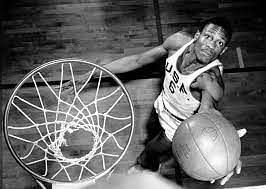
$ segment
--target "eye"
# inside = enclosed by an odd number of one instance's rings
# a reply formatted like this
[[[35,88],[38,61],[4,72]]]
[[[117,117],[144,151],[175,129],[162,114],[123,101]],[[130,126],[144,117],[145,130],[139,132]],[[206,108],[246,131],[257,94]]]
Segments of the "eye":
[[[212,36],[208,34],[205,34],[205,38],[206,38],[211,40],[212,38]]]
[[[220,41],[218,43],[220,47],[224,46],[224,42]]]

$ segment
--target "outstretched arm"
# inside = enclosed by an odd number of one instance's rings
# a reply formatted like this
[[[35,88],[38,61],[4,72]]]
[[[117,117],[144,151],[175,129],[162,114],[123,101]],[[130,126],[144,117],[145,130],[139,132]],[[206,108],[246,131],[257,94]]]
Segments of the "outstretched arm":
[[[201,104],[198,112],[210,111],[211,110],[216,112],[220,115],[220,111],[216,111],[216,106],[218,101],[222,98],[224,91],[224,85],[220,74],[218,69],[214,70],[211,70],[200,75],[197,79],[192,85],[192,87],[198,88],[202,91]],[[231,172],[223,178],[221,179],[220,184],[223,185],[231,178],[234,173],[234,170]],[[236,174],[240,174],[241,170],[242,162],[239,160],[235,168]],[[240,138],[244,136],[246,134],[247,130],[245,129],[241,129],[237,131]],[[215,181],[214,179],[211,183],[212,183],[216,182]]]
[[[201,92],[201,104],[198,112],[207,111],[211,109],[216,109],[217,105],[217,104],[221,99],[223,97],[224,91],[224,84],[219,70],[215,68],[201,74],[191,86],[193,88],[199,89]]]
[[[162,45],[161,45],[147,51],[143,53],[132,55],[115,60],[103,66],[106,68],[111,71],[111,72],[116,74],[119,73],[123,73],[131,71],[139,68],[145,65],[153,63],[157,60],[166,55],[167,55],[167,49]]]
[[[129,56],[116,60],[113,61],[103,66],[112,72],[113,73],[122,73],[134,70],[143,66],[149,64],[156,62],[156,61],[164,56],[169,55],[172,51],[176,51],[177,50],[186,43],[192,39],[193,38],[189,35],[183,32],[178,32],[168,37],[161,45],[142,53]]]
[[[178,49],[187,42],[192,39],[191,36],[185,35],[185,34],[181,32],[177,32],[166,39],[163,44],[153,48],[145,52],[138,54],[127,56],[113,61],[104,65],[103,67],[115,74],[128,72],[139,68],[148,64],[154,63],[155,62],[162,57],[170,54]],[[91,75],[91,72],[89,72],[85,74],[80,76],[75,80],[75,84],[78,85],[83,85]],[[69,82],[64,83],[62,87],[64,91],[70,91],[73,89],[73,85],[72,81],[67,81]],[[97,71],[93,73],[93,77],[98,77],[100,73],[100,70],[97,70]]]
[[[168,51],[167,50],[164,46],[163,44],[152,49],[140,54],[137,54],[118,59],[104,65],[103,67],[115,74],[128,72],[136,69],[148,64],[155,62],[160,58],[166,55]],[[96,78],[100,76],[101,71],[100,69],[96,69],[96,71],[92,73],[93,72],[88,72],[76,78],[75,83],[76,86],[82,86],[88,79],[88,78],[92,77]],[[68,92],[73,93],[73,81],[71,80],[63,84],[62,88],[64,92]],[[105,77],[104,74],[103,77]]]

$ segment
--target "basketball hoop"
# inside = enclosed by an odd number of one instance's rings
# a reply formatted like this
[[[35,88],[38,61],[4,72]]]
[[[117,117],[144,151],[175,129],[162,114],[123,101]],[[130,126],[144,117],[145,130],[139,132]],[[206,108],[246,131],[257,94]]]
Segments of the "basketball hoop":
[[[17,85],[8,102],[5,110],[4,119],[4,135],[9,148],[12,154],[19,164],[31,174],[41,186],[40,180],[54,185],[59,184],[69,184],[94,182],[98,179],[110,173],[123,157],[130,143],[132,137],[134,125],[134,117],[133,106],[129,95],[126,89],[122,83],[116,76],[106,69],[93,63],[78,59],[61,59],[46,63],[38,67],[25,76],[21,82]],[[72,92],[63,91],[63,83],[70,80],[74,86]],[[89,74],[83,84],[77,84],[76,79],[81,75],[89,71]],[[95,79],[94,75],[97,70],[100,76]],[[103,74],[108,76],[107,79],[103,78]]]

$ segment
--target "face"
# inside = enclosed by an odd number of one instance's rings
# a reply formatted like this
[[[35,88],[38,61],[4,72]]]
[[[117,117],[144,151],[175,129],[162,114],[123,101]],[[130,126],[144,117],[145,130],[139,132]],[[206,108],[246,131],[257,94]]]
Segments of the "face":
[[[198,60],[202,63],[207,64],[213,61],[214,60],[221,54],[226,50],[226,44],[227,40],[224,29],[222,27],[212,24],[207,24],[201,33],[197,33],[195,36],[196,41],[195,42],[195,53]]]

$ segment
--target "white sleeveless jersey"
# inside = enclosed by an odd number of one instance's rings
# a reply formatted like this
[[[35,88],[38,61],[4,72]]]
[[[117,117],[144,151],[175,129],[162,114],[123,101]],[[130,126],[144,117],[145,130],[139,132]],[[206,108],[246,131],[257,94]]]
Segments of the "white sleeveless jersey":
[[[191,40],[171,56],[166,59],[165,72],[165,76],[163,85],[163,89],[161,93],[155,101],[154,106],[158,115],[161,126],[164,128],[166,136],[172,141],[172,139],[176,130],[182,121],[193,115],[200,105],[199,101],[193,97],[190,91],[190,86],[193,81],[201,74],[206,71],[218,65],[221,73],[222,74],[223,67],[221,62],[217,58],[216,60],[188,75],[184,75],[179,72],[177,66],[177,62],[178,58],[190,44],[192,44],[194,40]]]

